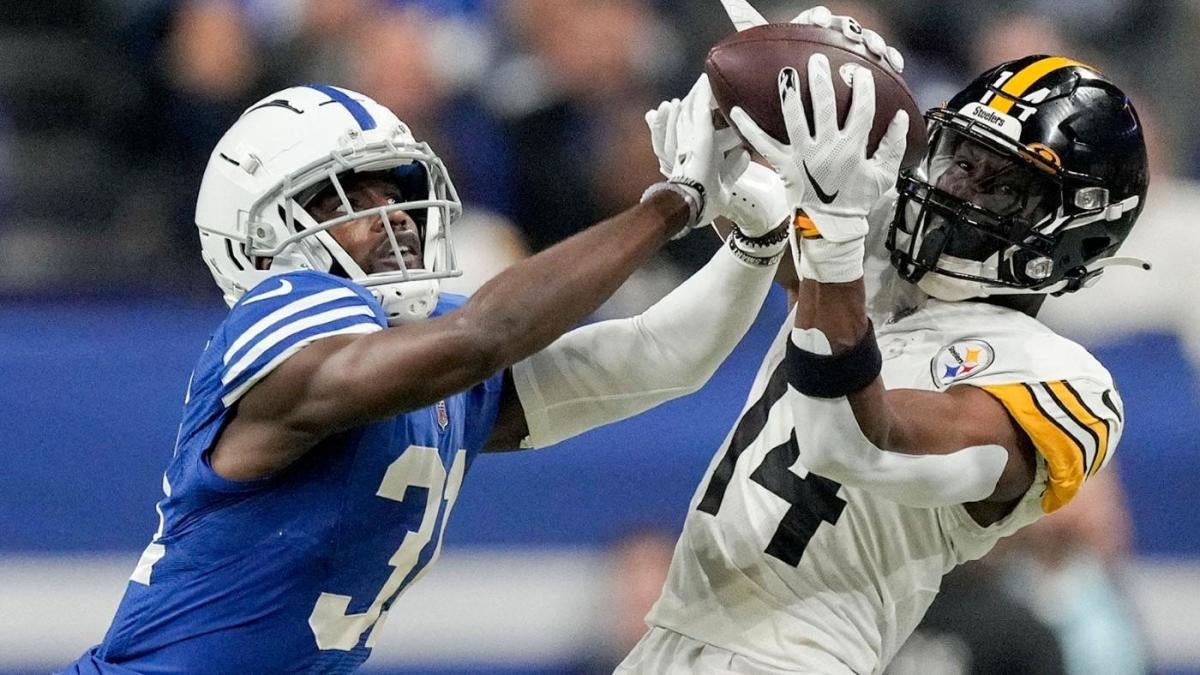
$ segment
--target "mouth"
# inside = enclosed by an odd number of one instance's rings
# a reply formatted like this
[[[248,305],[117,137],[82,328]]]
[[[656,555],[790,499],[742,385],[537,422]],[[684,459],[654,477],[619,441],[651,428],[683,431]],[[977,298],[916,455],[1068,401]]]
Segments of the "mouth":
[[[390,242],[385,239],[374,251],[375,262],[372,266],[372,272],[395,272],[401,269],[401,261],[403,264],[403,268],[408,270],[419,269],[423,267],[423,263],[420,239],[416,233],[410,231],[396,232],[397,249],[393,249]]]

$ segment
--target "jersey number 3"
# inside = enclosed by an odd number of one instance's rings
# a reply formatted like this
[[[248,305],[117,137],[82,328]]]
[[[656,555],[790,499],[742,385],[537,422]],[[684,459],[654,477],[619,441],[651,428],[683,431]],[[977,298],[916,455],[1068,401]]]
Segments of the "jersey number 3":
[[[389,561],[393,570],[367,611],[351,615],[347,611],[352,600],[350,596],[322,592],[308,621],[320,650],[353,650],[365,631],[373,630],[366,646],[371,647],[377,631],[386,615],[384,607],[406,584],[420,560],[421,552],[435,535],[439,537],[433,555],[417,574],[428,568],[438,556],[441,545],[438,515],[444,500],[445,507],[441,522],[448,518],[461,486],[465,469],[466,451],[457,452],[448,475],[436,448],[410,445],[389,467],[377,492],[378,497],[404,503],[417,498],[424,502],[422,519],[418,530],[406,534],[399,548]],[[422,487],[426,490],[409,490]]]

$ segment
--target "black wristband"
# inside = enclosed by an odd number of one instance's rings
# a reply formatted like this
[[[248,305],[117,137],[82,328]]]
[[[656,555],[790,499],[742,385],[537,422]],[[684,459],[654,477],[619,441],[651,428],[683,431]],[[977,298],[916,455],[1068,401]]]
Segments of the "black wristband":
[[[726,244],[734,256],[743,262],[752,266],[765,267],[773,266],[782,258],[783,254],[782,250],[764,255],[756,255],[755,252],[744,250],[736,237],[731,236],[726,239]]]
[[[795,344],[789,336],[786,353],[788,383],[800,393],[811,397],[828,399],[844,397],[864,389],[878,377],[882,368],[882,357],[877,345],[873,325],[868,321],[868,328],[862,339],[848,351],[832,355],[821,355],[803,350]]]
[[[747,235],[735,224],[730,234],[740,242],[750,247],[763,248],[775,246],[784,242],[789,238],[789,233],[787,228],[779,228],[775,231],[766,234],[759,237],[751,237]]]

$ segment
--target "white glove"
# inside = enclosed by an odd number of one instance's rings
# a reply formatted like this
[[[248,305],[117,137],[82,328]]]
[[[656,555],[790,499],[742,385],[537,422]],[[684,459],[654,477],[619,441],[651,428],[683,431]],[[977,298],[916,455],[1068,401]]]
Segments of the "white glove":
[[[729,189],[728,198],[718,205],[716,214],[730,220],[748,237],[756,238],[765,235],[791,215],[791,207],[788,205],[782,181],[776,173],[761,165],[751,164],[738,174],[741,161],[740,156],[738,161],[726,164],[722,180],[728,184],[728,175],[738,176]],[[663,102],[655,109],[647,112],[645,118],[651,133],[651,141],[662,175],[669,177],[674,173],[678,147],[677,129],[684,101],[675,99]],[[739,152],[740,141],[733,135],[727,135],[729,130],[718,131],[723,149],[728,144],[734,152]],[[693,88],[693,93],[704,82],[707,87],[707,77],[702,75]]]
[[[783,182],[779,175],[769,167],[751,162],[732,185],[729,202],[719,215],[728,219],[748,238],[760,238],[772,231],[792,215]]]
[[[898,75],[904,70],[904,58],[898,50],[887,45],[883,38],[876,32],[862,27],[854,18],[843,15],[834,15],[825,6],[817,6],[801,12],[791,23],[819,26],[838,30],[851,40],[864,43],[868,50],[886,61]]]
[[[674,170],[677,143],[676,134],[676,126],[681,106],[681,100],[677,98],[668,101],[663,101],[656,109],[648,111],[645,115],[645,119],[650,131],[653,150],[658,160],[660,173],[665,177],[669,178]]]
[[[675,148],[675,162],[669,178],[670,183],[697,190],[701,197],[700,209],[692,224],[692,228],[705,226],[728,207],[733,180],[745,170],[749,162],[749,154],[741,145],[733,128],[715,130],[713,115],[716,105],[707,76],[703,74],[679,105],[679,111],[674,121],[673,132],[667,132],[668,139],[673,137]]]
[[[851,105],[844,130],[838,127],[835,98],[829,61],[822,53],[810,57],[808,74],[815,121],[812,137],[800,95],[798,74],[790,67],[782,69],[779,76],[779,92],[790,144],[780,144],[764,131],[740,108],[734,108],[730,117],[743,136],[779,173],[784,182],[790,204],[804,210],[825,239],[843,243],[866,235],[865,216],[884,191],[894,183],[904,153],[908,120],[907,112],[898,111],[873,157],[866,157],[866,147],[875,112],[874,82],[870,71],[860,68],[853,71],[853,91]]]

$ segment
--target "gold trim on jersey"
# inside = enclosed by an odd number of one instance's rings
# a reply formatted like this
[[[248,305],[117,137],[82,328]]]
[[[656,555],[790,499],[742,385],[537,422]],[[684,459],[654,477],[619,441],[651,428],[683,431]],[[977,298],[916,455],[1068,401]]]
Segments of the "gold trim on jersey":
[[[1017,72],[1002,85],[1000,90],[1004,95],[994,94],[987,105],[1002,113],[1009,113],[1016,101],[1028,92],[1037,81],[1054,71],[1071,66],[1077,66],[1092,69],[1085,64],[1065,57],[1047,57],[1034,62]]]
[[[1042,499],[1043,512],[1050,513],[1062,507],[1075,496],[1088,476],[1094,474],[1107,452],[1109,433],[1108,425],[1087,407],[1074,389],[1063,380],[1048,383],[988,385],[982,387],[1000,401],[1028,436],[1047,463],[1049,483]]]
[[[1108,450],[1110,431],[1108,423],[1097,415],[1087,406],[1079,392],[1066,381],[1052,382],[1048,386],[1057,396],[1058,400],[1062,402],[1076,421],[1096,436],[1097,448],[1097,453],[1088,473],[1088,477],[1094,476],[1103,463]]]

